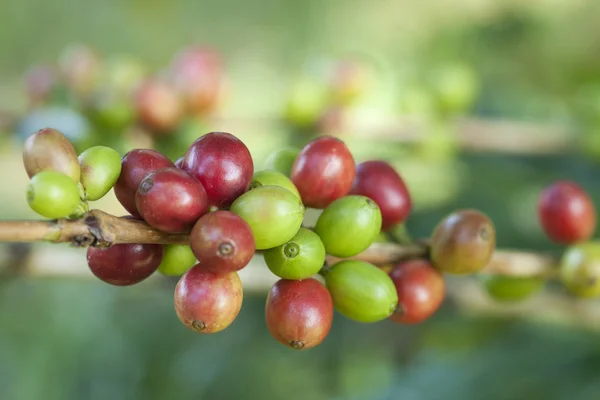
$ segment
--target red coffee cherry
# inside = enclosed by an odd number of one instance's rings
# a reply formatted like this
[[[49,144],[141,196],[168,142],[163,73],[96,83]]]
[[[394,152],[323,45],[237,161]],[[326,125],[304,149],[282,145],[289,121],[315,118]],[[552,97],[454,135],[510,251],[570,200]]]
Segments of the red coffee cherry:
[[[139,212],[146,222],[158,230],[170,233],[185,233],[190,231],[196,221],[209,210],[208,201],[206,193],[201,183],[186,172],[175,167],[168,167],[150,173],[141,183],[136,194],[136,205]]]
[[[382,217],[382,230],[386,231],[405,221],[411,212],[412,202],[409,192],[403,180],[393,167],[385,161],[372,160],[361,163],[357,166],[356,173],[350,194],[362,195],[370,198],[377,203],[381,211]]]
[[[254,171],[253,162],[250,152],[244,143],[232,134],[223,132],[211,132],[197,139],[187,151],[183,163],[182,168],[200,181],[206,190],[210,205],[218,207],[228,207],[238,197],[249,189]]]
[[[144,280],[154,273],[162,261],[163,253],[163,246],[150,244],[119,244],[104,248],[89,247],[87,251],[87,262],[92,273],[101,280],[107,283],[118,286],[129,286],[140,282]]]
[[[352,154],[342,140],[329,136],[323,136],[312,141],[301,150],[292,167],[291,180],[297,188],[306,207],[322,209],[326,207],[335,200],[348,194],[355,176],[356,166]]]
[[[174,166],[172,162],[164,155],[154,150],[146,149],[135,149],[125,154],[122,160],[122,166],[121,173],[114,187],[114,193],[121,204],[132,216],[141,217],[137,209],[135,202],[135,198],[137,190],[140,184],[148,174],[159,169]]]
[[[190,235],[190,246],[200,265],[204,268],[212,269],[217,272],[226,272],[237,271],[245,267],[251,260],[255,252],[255,241],[250,227],[242,218],[230,211],[217,210],[201,217],[194,226]]]
[[[441,274],[426,260],[411,260],[399,264],[392,269],[390,276],[396,287],[399,300],[397,310],[390,318],[392,321],[407,324],[414,324],[419,323],[427,319],[436,312],[444,300],[445,294],[445,283]]]
[[[334,312],[332,297],[324,285],[312,278],[302,280],[279,280],[272,288],[267,299],[265,311],[266,323],[270,333],[278,341],[288,347],[299,350],[315,347],[325,339],[331,327]]]
[[[180,279],[176,286],[174,300],[176,313],[181,322],[190,329],[202,333],[214,333],[225,329],[235,320],[241,308],[243,299],[243,293],[241,280],[236,272],[218,273],[196,265],[186,272]]]
[[[580,186],[573,182],[565,181],[557,181],[543,190],[540,196],[538,204],[538,216],[542,227],[547,236],[553,241],[560,244],[571,244],[585,241],[591,238],[595,231],[596,227],[596,211],[593,203],[590,197]]]

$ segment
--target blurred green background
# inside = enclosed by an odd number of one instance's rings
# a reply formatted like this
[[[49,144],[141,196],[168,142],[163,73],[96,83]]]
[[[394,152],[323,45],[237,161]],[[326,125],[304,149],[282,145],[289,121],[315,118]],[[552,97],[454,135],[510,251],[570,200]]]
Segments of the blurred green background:
[[[163,70],[180,50],[195,44],[210,47],[222,56],[227,83],[225,99],[213,115],[195,119],[178,133],[185,145],[196,133],[219,129],[232,132],[248,143],[259,170],[272,150],[291,145],[299,146],[324,130],[322,123],[299,127],[292,109],[327,113],[310,67],[323,60],[356,59],[368,70],[368,82],[351,104],[342,106],[347,123],[336,129],[360,160],[383,157],[393,163],[409,184],[416,208],[407,225],[413,237],[426,237],[443,215],[457,208],[480,208],[496,222],[499,247],[558,252],[538,228],[535,206],[540,188],[556,179],[575,179],[599,202],[600,112],[600,2],[544,0],[533,1],[403,0],[267,1],[114,0],[77,2],[70,0],[9,2],[0,0],[0,117],[7,115],[0,141],[1,218],[36,218],[25,202],[26,175],[21,164],[20,147],[31,127],[48,121],[34,114],[46,108],[32,107],[25,88],[25,75],[33,65],[55,64],[67,46],[80,42],[97,52],[102,59],[135,60],[149,75]],[[359,325],[337,315],[330,335],[321,346],[306,352],[290,351],[271,339],[264,323],[265,292],[247,292],[239,318],[223,333],[204,337],[182,327],[173,310],[173,280],[154,279],[129,288],[114,288],[93,279],[57,275],[49,278],[4,274],[0,287],[0,400],[100,399],[375,399],[430,400],[557,399],[596,400],[600,398],[598,330],[562,323],[467,313],[450,299],[432,319],[416,327],[387,323]],[[457,122],[467,118],[548,125],[564,133],[566,145],[547,155],[534,144],[553,140],[549,127],[512,137],[526,144],[530,154],[517,155],[461,150]],[[92,127],[80,144],[107,143],[123,151],[147,141]],[[406,122],[407,118],[423,127],[412,141],[399,140],[404,133],[373,137],[367,128],[385,121]],[[111,195],[94,206],[117,213],[121,210]],[[83,112],[64,98],[50,106]],[[446,87],[437,78],[458,65]],[[477,141],[504,132],[480,130]],[[85,269],[85,252],[73,250],[82,262],[75,267]],[[179,141],[174,137],[153,143],[164,146]],[[532,316],[547,311],[542,302]]]

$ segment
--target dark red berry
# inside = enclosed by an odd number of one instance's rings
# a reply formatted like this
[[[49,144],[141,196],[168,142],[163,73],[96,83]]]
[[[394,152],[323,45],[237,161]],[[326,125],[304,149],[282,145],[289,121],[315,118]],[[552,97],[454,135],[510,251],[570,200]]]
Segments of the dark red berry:
[[[254,171],[253,162],[250,152],[244,143],[230,133],[220,132],[211,132],[197,139],[188,150],[185,156],[182,168],[198,179],[206,190],[210,205],[218,207],[228,207],[238,197],[249,189]]]
[[[445,283],[441,274],[426,260],[411,260],[399,264],[392,269],[390,276],[395,285],[398,295],[399,302],[395,313],[389,318],[396,322],[408,324],[415,324],[424,321],[436,312],[443,302],[445,295]]]
[[[154,273],[162,261],[163,253],[163,246],[154,244],[118,244],[105,248],[89,247],[87,251],[87,262],[92,273],[101,280],[110,284],[118,286],[126,286],[135,284],[144,280]]]
[[[138,211],[135,202],[135,198],[137,190],[140,184],[145,177],[152,172],[162,168],[173,167],[173,163],[166,157],[157,151],[148,149],[136,149],[127,153],[122,160],[122,167],[120,176],[114,187],[114,192],[121,205],[131,214],[137,217],[141,216]]]
[[[302,280],[279,280],[272,288],[267,299],[265,311],[266,324],[272,336],[278,341],[286,346],[296,349],[308,349],[316,346],[322,342],[328,334],[331,327],[334,311],[332,297],[323,284],[312,278]]]
[[[571,244],[588,240],[594,234],[596,227],[596,211],[593,203],[590,197],[580,186],[573,182],[565,181],[557,181],[543,190],[540,196],[538,206],[538,216],[542,227],[549,238],[555,242],[562,244]]]
[[[173,132],[181,120],[183,113],[183,107],[177,92],[168,84],[157,79],[150,79],[143,83],[136,91],[134,103],[138,118],[143,125],[148,128],[151,133],[163,134]]]
[[[301,195],[302,200],[305,206],[315,208],[324,208],[337,199],[347,194],[351,188],[355,173],[355,162],[351,153],[342,140],[328,136],[324,136],[314,140],[303,148],[296,159],[292,168],[291,179]]]
[[[226,272],[237,271],[245,267],[251,260],[255,252],[255,241],[250,226],[239,216],[229,211],[217,210],[201,217],[194,226],[190,235],[190,246],[200,265],[204,268],[209,268],[218,272]]]
[[[177,283],[174,296],[175,310],[180,321],[190,329],[202,333],[215,333],[228,327],[237,316],[241,308],[243,297],[242,283],[236,272],[217,273],[197,265],[186,272]]]
[[[170,233],[184,233],[189,231],[197,220],[208,211],[208,202],[205,190],[200,182],[183,170],[173,167],[168,167],[153,172],[146,176],[139,186],[136,196],[136,205],[139,212],[146,222],[158,230]]]
[[[382,218],[382,230],[386,231],[399,224],[405,221],[410,213],[412,206],[412,201],[408,190],[403,180],[393,167],[385,161],[374,161],[361,162],[356,169],[356,175],[351,189],[350,194],[362,195],[370,198],[375,201],[381,210]]]
[[[218,103],[223,82],[222,69],[222,63],[218,54],[208,49],[197,47],[191,47],[179,53],[175,58],[171,68],[171,72],[174,83],[184,99],[189,112],[193,114],[204,114],[214,108]]]

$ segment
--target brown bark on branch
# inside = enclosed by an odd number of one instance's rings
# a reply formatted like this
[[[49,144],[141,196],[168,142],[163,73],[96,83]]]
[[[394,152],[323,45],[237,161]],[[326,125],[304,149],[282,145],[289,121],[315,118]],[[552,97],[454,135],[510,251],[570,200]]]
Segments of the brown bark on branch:
[[[154,229],[144,222],[124,217],[117,217],[98,210],[92,210],[79,220],[35,221],[0,221],[0,242],[42,242],[67,243],[79,247],[91,246],[104,247],[112,244],[135,243],[162,244],[188,244],[188,235],[168,234]],[[506,250],[497,250],[494,255],[491,262],[482,272],[486,273],[516,276],[539,276],[551,278],[555,275],[555,260],[550,256],[534,253]],[[425,241],[412,244],[375,243],[363,252],[351,258],[368,262],[378,265],[392,264],[402,260],[428,256],[428,247]],[[330,256],[326,261],[331,264],[340,259]]]

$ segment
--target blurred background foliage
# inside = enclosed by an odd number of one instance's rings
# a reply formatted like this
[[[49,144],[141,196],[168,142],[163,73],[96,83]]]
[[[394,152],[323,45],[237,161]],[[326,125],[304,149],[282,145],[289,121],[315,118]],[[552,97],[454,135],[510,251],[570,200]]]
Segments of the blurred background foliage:
[[[454,208],[477,207],[494,219],[498,233],[498,246],[558,252],[541,234],[535,210],[539,189],[554,179],[574,179],[600,201],[597,160],[600,154],[600,2],[544,0],[531,1],[407,0],[255,1],[124,0],[120,1],[27,0],[19,3],[0,0],[0,115],[19,115],[15,124],[7,124],[1,137],[0,176],[2,184],[0,218],[36,218],[25,203],[26,175],[20,161],[21,140],[42,124],[69,126],[76,136],[91,133],[79,146],[100,143],[113,145],[123,152],[136,145],[166,146],[172,157],[199,134],[218,129],[230,131],[248,143],[259,170],[270,152],[285,146],[301,146],[314,135],[332,129],[350,145],[358,161],[376,157],[390,160],[405,178],[412,192],[416,208],[407,225],[413,237],[426,237],[440,218]],[[66,278],[40,279],[4,277],[0,289],[0,398],[10,400],[41,399],[415,399],[599,399],[600,354],[596,333],[573,327],[462,314],[450,301],[429,321],[419,326],[359,325],[337,316],[329,338],[320,347],[306,352],[290,352],[270,337],[263,321],[265,293],[248,293],[240,316],[229,329],[215,336],[200,336],[183,328],[172,310],[173,281],[148,282],[126,289],[111,287],[100,282]],[[180,50],[196,44],[215,50],[222,57],[226,81],[224,97],[213,114],[183,121],[172,138],[149,141],[101,127],[64,95],[50,105],[32,107],[24,86],[27,73],[35,65],[56,65],[72,43],[89,45],[107,65],[129,66],[129,74],[160,74]],[[568,129],[573,146],[560,155],[513,156],[465,152],[458,148],[453,120],[463,117],[548,123]],[[332,60],[355,60],[365,69],[352,101],[333,103],[323,95],[322,67]],[[352,132],[352,124],[340,124],[340,116],[369,125],[385,120],[417,119],[423,128],[418,146],[370,139],[368,132]],[[94,205],[116,213],[122,212],[112,195]],[[130,118],[129,103],[116,101],[116,117]]]

